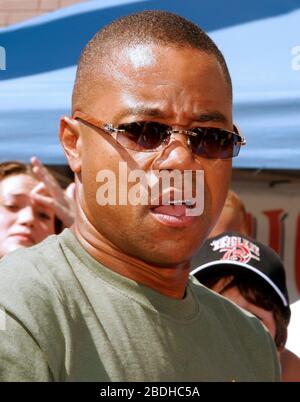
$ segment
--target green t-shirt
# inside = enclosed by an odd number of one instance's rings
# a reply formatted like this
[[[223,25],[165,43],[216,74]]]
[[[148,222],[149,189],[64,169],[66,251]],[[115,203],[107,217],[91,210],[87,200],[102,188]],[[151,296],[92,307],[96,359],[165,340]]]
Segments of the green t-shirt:
[[[61,235],[51,237],[31,248],[17,250],[0,261],[0,306],[5,309],[6,329],[0,330],[0,381],[7,381],[270,381],[279,380],[279,367],[273,342],[270,336],[256,318],[246,313],[230,302],[194,281],[189,280],[184,300],[172,299],[122,276],[103,266],[87,253],[70,230],[66,229]]]

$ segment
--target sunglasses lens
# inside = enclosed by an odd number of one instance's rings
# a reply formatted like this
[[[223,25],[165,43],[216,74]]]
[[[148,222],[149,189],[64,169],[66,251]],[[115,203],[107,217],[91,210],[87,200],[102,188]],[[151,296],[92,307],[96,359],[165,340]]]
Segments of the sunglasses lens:
[[[238,155],[240,148],[240,137],[232,132],[217,128],[196,128],[192,130],[198,135],[189,137],[191,147],[194,153],[195,154],[203,157],[215,159],[225,159],[234,157]]]
[[[135,122],[131,123],[118,125],[118,130],[125,130],[122,132],[118,132],[117,139],[118,143],[126,148],[137,151],[152,151],[157,150],[168,137],[168,132],[169,126],[154,122]]]
[[[218,128],[212,128],[195,128],[192,130],[197,136],[189,136],[189,143],[194,154],[205,158],[220,159],[225,159],[234,157],[238,155],[240,148],[240,139],[239,135],[229,131]],[[135,122],[118,125],[117,142],[125,148],[137,151],[146,152],[156,151],[168,142],[170,127],[161,123],[153,122]]]

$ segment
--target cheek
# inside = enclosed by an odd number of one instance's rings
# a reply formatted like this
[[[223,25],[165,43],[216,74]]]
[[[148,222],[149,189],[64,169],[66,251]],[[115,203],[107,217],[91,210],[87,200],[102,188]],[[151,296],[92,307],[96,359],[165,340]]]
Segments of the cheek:
[[[19,247],[19,245],[17,239],[15,238],[8,237],[16,221],[17,217],[14,213],[12,213],[5,211],[0,207],[0,258],[5,255]]]
[[[88,170],[82,169],[82,182],[81,203],[90,221],[100,229],[103,224],[108,228],[110,227],[115,228],[115,223],[118,222],[118,226],[122,226],[126,229],[130,227],[132,221],[136,222],[139,206],[132,205],[128,199],[129,190],[137,183],[129,183],[128,180],[129,169],[125,169],[119,174],[119,159],[109,160],[105,158],[101,161],[106,167],[105,169],[97,164],[89,165]],[[109,205],[103,205],[106,201]],[[104,231],[103,228],[99,231]]]
[[[8,232],[10,228],[14,225],[16,218],[15,214],[10,213],[3,211],[3,210],[0,206],[0,244],[7,236]]]
[[[208,163],[204,162],[205,188],[206,195],[204,200],[209,200],[210,204],[211,214],[211,226],[212,228],[220,216],[226,198],[230,183],[231,178],[232,164],[231,160],[219,160],[215,161],[209,161]]]
[[[55,221],[53,216],[50,220],[45,220],[38,218],[35,219],[35,223],[34,232],[36,242],[39,242],[43,240],[50,235],[54,234],[55,232]]]
[[[122,191],[122,198],[125,204],[127,191],[137,183],[128,183],[128,175],[132,169],[145,169],[131,155],[128,151],[118,146],[113,141],[115,140],[105,137],[100,136],[91,136],[85,139],[83,143],[81,178],[80,177],[81,185],[79,191],[81,204],[90,215],[95,214],[95,219],[99,213],[105,216],[104,210],[113,215],[117,215],[125,210],[130,211],[131,209],[124,205],[117,207],[110,208],[102,207],[97,203],[97,195],[102,193],[104,197],[110,200],[119,199],[119,190]],[[104,194],[104,188],[107,188],[107,192]],[[103,191],[99,191],[101,187]]]
[[[276,331],[276,325],[271,312],[267,312],[270,314],[266,314],[266,317],[263,317],[262,321],[265,326],[266,326],[270,333],[273,339],[275,339]]]

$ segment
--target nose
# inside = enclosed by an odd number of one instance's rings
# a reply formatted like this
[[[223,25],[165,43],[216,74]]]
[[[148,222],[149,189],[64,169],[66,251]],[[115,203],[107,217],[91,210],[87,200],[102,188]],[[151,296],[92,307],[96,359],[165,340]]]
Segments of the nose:
[[[170,140],[168,144],[163,150],[160,156],[156,161],[159,165],[159,169],[166,169],[171,170],[176,169],[181,170],[188,169],[192,169],[196,168],[196,164],[194,156],[188,144],[188,136],[184,134],[176,133],[172,133]],[[197,163],[197,167],[199,170],[199,163]]]
[[[29,206],[22,208],[19,212],[18,216],[18,220],[19,224],[20,224],[32,227],[34,224],[34,212],[32,207],[30,206]]]

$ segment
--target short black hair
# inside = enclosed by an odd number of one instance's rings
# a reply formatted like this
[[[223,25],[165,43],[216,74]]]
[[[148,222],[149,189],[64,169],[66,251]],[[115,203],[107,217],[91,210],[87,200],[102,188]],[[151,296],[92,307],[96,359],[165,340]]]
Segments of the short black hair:
[[[209,54],[214,55],[221,66],[232,97],[232,85],[230,75],[224,58],[221,52],[211,38],[199,27],[190,21],[176,14],[168,12],[155,10],[150,10],[122,17],[114,21],[96,33],[84,49],[80,58],[77,70],[76,80],[73,93],[73,111],[76,106],[76,104],[81,97],[87,96],[84,89],[86,85],[89,85],[88,81],[92,81],[91,77],[95,71],[100,70],[103,62],[111,53],[112,49],[116,49],[121,48],[127,45],[150,44],[159,44],[164,46],[187,47],[198,49]]]

